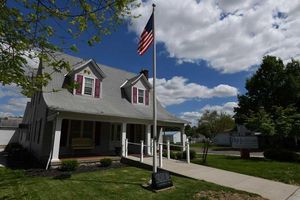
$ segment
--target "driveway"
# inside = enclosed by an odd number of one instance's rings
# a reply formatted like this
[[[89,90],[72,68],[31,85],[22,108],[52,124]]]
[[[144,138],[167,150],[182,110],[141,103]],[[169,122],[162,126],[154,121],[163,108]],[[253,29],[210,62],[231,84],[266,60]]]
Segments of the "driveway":
[[[0,167],[5,167],[7,165],[6,162],[6,152],[5,154],[4,149],[0,149]]]

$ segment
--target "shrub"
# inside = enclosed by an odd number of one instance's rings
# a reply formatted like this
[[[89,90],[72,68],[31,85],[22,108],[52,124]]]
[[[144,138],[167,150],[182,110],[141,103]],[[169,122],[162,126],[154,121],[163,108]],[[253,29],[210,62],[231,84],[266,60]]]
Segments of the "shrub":
[[[190,150],[190,158],[192,161],[195,157],[196,159],[196,152],[194,150]],[[184,151],[183,154],[183,159],[186,159],[186,151]]]
[[[60,170],[63,171],[72,171],[76,170],[79,165],[78,161],[76,160],[65,160],[61,162]]]
[[[100,160],[101,166],[106,167],[110,166],[112,163],[112,159],[108,158],[105,158]]]
[[[300,160],[300,156],[295,152],[287,150],[281,149],[269,149],[264,151],[264,157],[268,159],[280,161],[295,162],[299,161]]]
[[[183,157],[183,153],[181,152],[177,152],[176,155],[176,159],[181,160]]]
[[[167,152],[163,152],[163,157],[167,157]]]
[[[176,154],[172,151],[170,151],[170,158],[172,159],[176,159]]]

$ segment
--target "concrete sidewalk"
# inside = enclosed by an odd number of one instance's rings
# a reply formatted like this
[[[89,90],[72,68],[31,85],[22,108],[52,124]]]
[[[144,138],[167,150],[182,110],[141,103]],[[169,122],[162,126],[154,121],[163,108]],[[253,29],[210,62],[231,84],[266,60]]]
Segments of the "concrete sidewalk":
[[[279,182],[269,180],[237,173],[200,165],[191,163],[190,165],[185,162],[171,159],[169,160],[165,158],[163,160],[163,169],[173,173],[200,180],[204,180],[210,182],[220,185],[236,189],[258,194],[262,196],[271,200],[296,200],[300,199],[299,195],[300,191],[299,186],[290,185]],[[147,157],[143,159],[145,164],[152,166],[152,157]],[[139,157],[128,156],[127,159],[139,162]]]

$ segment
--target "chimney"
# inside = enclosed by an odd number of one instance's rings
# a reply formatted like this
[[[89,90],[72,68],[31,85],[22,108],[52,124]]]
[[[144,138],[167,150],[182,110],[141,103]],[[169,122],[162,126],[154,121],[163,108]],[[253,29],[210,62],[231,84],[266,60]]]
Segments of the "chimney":
[[[144,74],[144,75],[147,79],[147,81],[149,77],[149,73],[148,69],[142,69],[140,72],[140,74]]]

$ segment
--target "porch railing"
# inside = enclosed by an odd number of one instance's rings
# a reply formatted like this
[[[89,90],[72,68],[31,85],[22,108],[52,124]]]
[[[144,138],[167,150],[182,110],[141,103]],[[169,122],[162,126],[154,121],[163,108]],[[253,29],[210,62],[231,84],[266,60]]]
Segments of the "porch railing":
[[[167,141],[167,143],[158,143],[158,149],[156,149],[156,151],[158,150],[159,152],[159,167],[163,167],[163,147],[165,144],[167,151],[167,159],[170,159],[170,147],[172,146],[182,148],[182,149],[186,148],[186,162],[189,163],[190,163],[190,153],[189,140],[187,139],[185,143],[185,145],[182,145],[170,144],[170,141]],[[131,145],[139,147],[140,154],[140,162],[144,162],[144,149],[146,149],[147,151],[147,155],[151,155],[152,156],[154,151],[153,146],[153,139],[151,140],[150,145],[151,146],[146,145],[142,139],[140,142],[141,143],[128,142],[128,140],[126,137],[125,142],[125,149],[124,147],[125,152],[124,153],[125,157],[128,157],[128,145]],[[150,152],[148,152],[148,147],[150,147]]]

